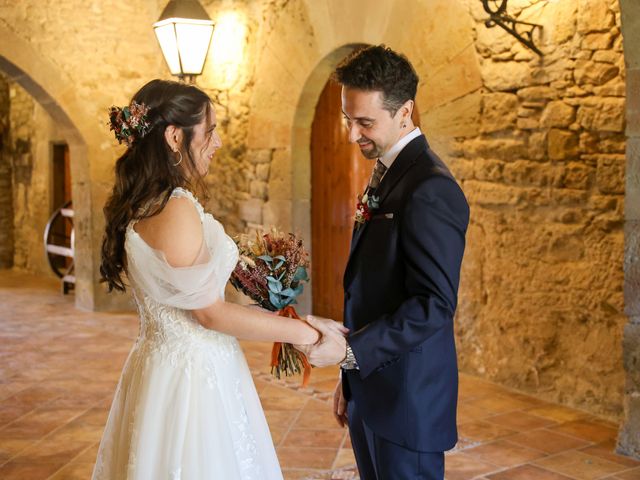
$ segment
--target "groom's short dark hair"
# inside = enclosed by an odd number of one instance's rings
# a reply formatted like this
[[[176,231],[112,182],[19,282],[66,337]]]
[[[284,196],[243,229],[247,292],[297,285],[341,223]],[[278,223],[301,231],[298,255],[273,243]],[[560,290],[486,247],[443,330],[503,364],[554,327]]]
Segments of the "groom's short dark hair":
[[[364,47],[353,52],[340,63],[333,74],[333,79],[342,85],[351,88],[368,91],[382,91],[384,98],[384,108],[394,115],[401,106],[408,100],[415,100],[419,78],[406,56],[397,53],[384,45]]]

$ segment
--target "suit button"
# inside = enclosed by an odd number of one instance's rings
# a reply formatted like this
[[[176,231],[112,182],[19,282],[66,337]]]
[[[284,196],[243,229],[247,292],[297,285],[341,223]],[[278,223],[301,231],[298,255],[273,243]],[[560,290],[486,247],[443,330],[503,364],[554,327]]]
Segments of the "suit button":
[[[351,297],[351,296],[349,292],[347,292],[349,291],[345,292],[345,297],[348,301]]]

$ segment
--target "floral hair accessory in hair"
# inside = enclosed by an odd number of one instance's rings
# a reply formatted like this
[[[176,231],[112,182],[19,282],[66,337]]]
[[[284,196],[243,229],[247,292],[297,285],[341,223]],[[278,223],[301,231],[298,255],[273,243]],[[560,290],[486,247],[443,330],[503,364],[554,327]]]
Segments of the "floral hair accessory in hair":
[[[113,106],[109,109],[110,126],[110,130],[114,130],[116,138],[120,144],[125,143],[130,147],[137,138],[143,138],[151,129],[150,123],[148,122],[147,115],[149,108],[145,105],[132,101],[130,105],[122,108]]]

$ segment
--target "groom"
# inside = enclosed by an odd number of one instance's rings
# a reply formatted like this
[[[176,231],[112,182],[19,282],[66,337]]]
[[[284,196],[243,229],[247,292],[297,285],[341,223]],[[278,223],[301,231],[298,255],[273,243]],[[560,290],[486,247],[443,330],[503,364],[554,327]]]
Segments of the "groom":
[[[411,120],[418,81],[416,73],[407,58],[383,46],[371,46],[355,52],[338,66],[333,76],[342,86],[342,108],[351,141],[358,144],[363,155],[375,163],[369,184],[358,206],[349,259],[344,276],[344,325],[351,330],[344,342],[335,327],[322,318],[310,316],[309,322],[324,333],[322,340],[308,352],[311,363],[317,366],[341,363],[341,378],[334,395],[334,414],[342,426],[347,421],[362,480],[444,479],[444,451],[453,448],[457,441],[456,416],[458,377],[453,324],[469,211],[465,196],[445,165],[430,148],[424,136]]]

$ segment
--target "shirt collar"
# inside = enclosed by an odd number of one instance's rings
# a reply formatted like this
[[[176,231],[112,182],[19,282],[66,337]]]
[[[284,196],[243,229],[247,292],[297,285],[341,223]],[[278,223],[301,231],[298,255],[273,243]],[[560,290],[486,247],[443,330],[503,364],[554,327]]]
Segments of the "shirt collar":
[[[407,144],[422,134],[418,126],[413,129],[413,130],[403,137],[395,144],[390,148],[388,152],[383,155],[379,160],[389,169],[397,157]]]

